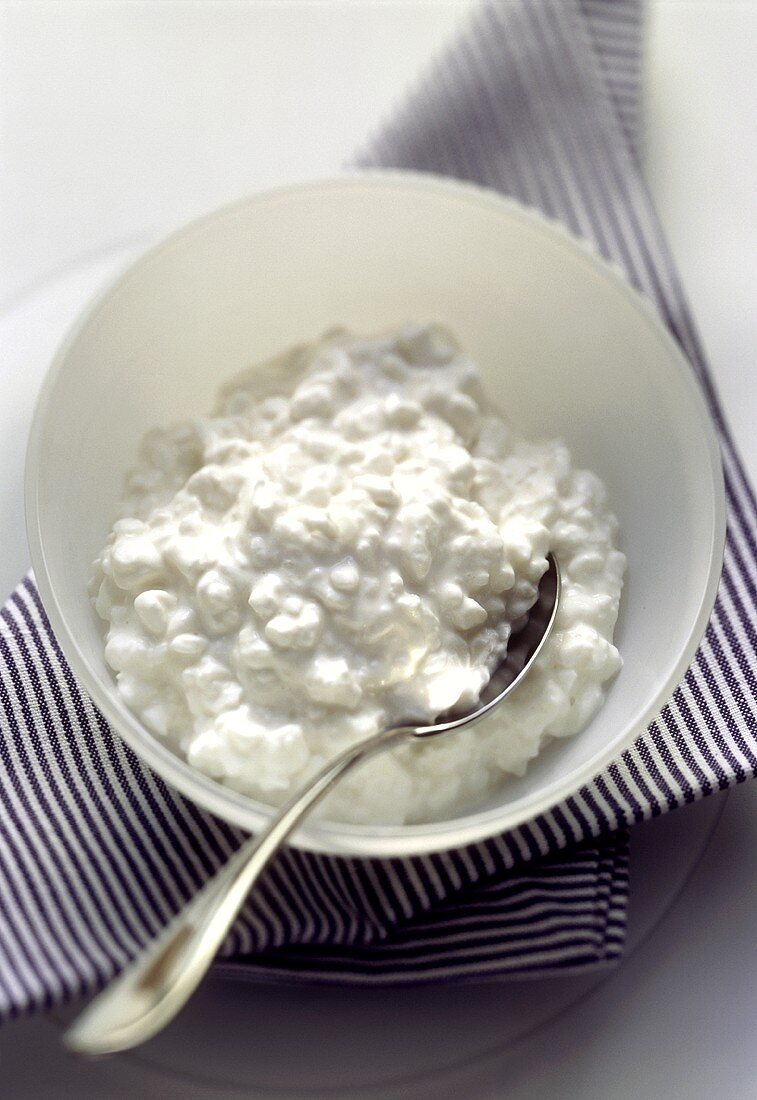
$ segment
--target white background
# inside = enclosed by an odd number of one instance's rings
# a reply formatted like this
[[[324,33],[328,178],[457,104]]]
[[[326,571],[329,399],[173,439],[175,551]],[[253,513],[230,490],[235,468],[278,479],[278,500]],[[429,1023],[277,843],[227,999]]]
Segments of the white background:
[[[466,16],[471,0],[313,0],[242,3],[132,2],[0,3],[0,316],[15,316],[54,277],[119,246],[154,236],[203,210],[267,184],[333,171],[386,115],[417,72]],[[555,1025],[541,1039],[549,1048],[531,1047],[508,1066],[508,1093],[520,1097],[705,1097],[717,1089],[727,1099],[754,1096],[757,1068],[752,1031],[757,1014],[757,924],[754,792],[745,787],[730,796],[720,827],[692,884],[659,932],[571,1022]],[[725,407],[753,479],[757,481],[755,285],[757,281],[757,133],[757,5],[751,0],[649,0],[644,113],[644,170],[694,309]],[[0,1087],[15,1097],[57,1095],[127,1096],[127,1087],[144,1095],[170,1095],[160,1082],[104,1075],[82,1078],[55,1057],[51,1031],[13,1025],[0,1036]],[[22,529],[20,472],[23,441],[20,435],[0,480],[0,576],[5,591],[26,566]],[[29,402],[18,379],[0,373],[0,399],[9,409]],[[42,1084],[44,1061],[55,1067],[55,1086]],[[504,1080],[496,1080],[486,1095],[506,1095]],[[29,1064],[30,1039],[45,1056]]]

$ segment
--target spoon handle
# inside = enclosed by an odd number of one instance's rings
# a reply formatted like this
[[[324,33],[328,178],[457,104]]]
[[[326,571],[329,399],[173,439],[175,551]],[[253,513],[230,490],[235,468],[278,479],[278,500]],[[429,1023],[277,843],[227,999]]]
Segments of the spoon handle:
[[[382,732],[342,752],[285,805],[261,833],[247,841],[172,920],[122,974],[95,998],[62,1037],[68,1048],[80,1054],[101,1055],[130,1049],[152,1037],[174,1018],[200,983],[243,905],[252,886],[289,835],[309,812],[348,771],[377,753],[407,739],[415,733],[413,727],[402,727]]]

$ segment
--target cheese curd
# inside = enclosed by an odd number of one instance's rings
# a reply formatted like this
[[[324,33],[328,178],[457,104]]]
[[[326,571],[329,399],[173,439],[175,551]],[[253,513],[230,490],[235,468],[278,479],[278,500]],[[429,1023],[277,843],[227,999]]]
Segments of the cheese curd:
[[[598,477],[573,468],[564,444],[522,441],[487,404],[476,368],[440,326],[407,326],[391,334],[365,339],[338,330],[252,370],[223,389],[215,415],[148,433],[108,543],[94,565],[92,591],[97,611],[108,625],[105,653],[123,699],[149,729],[197,768],[230,787],[270,804],[280,804],[330,757],[386,725],[431,719],[454,705],[471,708],[533,603],[550,549],[560,561],[564,589],[554,632],[533,671],[509,702],[480,724],[426,744],[410,745],[375,759],[345,779],[327,799],[326,815],[341,821],[397,823],[439,819],[478,803],[509,774],[521,774],[547,738],[571,735],[587,723],[602,701],[604,684],[621,666],[612,640],[626,559],[614,546],[617,525]]]

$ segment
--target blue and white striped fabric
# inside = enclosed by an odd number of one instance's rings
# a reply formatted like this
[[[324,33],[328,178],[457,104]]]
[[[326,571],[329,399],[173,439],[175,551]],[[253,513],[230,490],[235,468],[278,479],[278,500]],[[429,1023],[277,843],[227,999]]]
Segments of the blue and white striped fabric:
[[[628,895],[626,826],[744,779],[757,771],[757,636],[757,509],[711,391],[694,329],[635,164],[639,58],[639,12],[636,0],[500,0],[479,8],[472,23],[415,89],[395,119],[375,139],[359,162],[432,171],[485,183],[539,207],[592,241],[654,301],[701,378],[721,434],[727,478],[729,532],[724,573],[715,610],[691,669],[658,718],[630,751],[580,792],[527,826],[479,845],[421,859],[382,862],[334,859],[286,850],[268,871],[224,948],[224,956],[245,956],[251,971],[262,978],[368,983],[538,975],[610,963],[622,950]],[[75,682],[51,632],[30,576],[7,602],[0,619],[0,1012],[7,1016],[51,1006],[101,985],[143,945],[241,841],[239,833],[170,791],[114,736]]]

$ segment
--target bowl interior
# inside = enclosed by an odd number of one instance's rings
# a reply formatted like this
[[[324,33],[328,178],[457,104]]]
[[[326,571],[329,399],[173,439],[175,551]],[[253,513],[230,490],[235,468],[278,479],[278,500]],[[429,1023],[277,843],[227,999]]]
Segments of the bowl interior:
[[[252,362],[336,324],[370,332],[411,319],[437,319],[450,325],[481,368],[493,401],[526,436],[565,438],[577,462],[597,471],[608,487],[629,565],[616,639],[625,663],[596,719],[580,735],[554,744],[518,779],[508,781],[489,804],[452,822],[408,828],[372,828],[313,822],[300,833],[302,844],[332,850],[385,854],[444,847],[519,824],[588,780],[646,724],[674,685],[702,632],[714,597],[723,539],[722,483],[713,430],[689,367],[659,322],[632,291],[588,250],[538,216],[473,188],[431,180],[376,175],[301,186],[252,198],[193,224],[141,259],[100,299],[61,350],[42,394],[31,439],[27,483],[30,543],[37,579],[59,640],[77,675],[114,726],[165,779],[216,812],[250,829],[260,825],[266,810],[195,773],[156,741],[121,704],[103,657],[102,632],[86,594],[91,562],[107,535],[124,476],[145,429],[209,410],[219,384]]]

